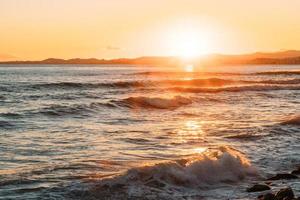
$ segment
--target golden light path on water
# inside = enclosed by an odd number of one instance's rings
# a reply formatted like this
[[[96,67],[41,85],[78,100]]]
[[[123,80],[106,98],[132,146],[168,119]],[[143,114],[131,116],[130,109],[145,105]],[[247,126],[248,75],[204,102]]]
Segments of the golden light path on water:
[[[178,131],[177,132],[177,140],[182,143],[187,143],[191,141],[194,141],[195,143],[195,147],[189,148],[185,150],[183,148],[182,150],[190,154],[199,153],[203,153],[208,148],[201,146],[196,145],[199,141],[199,145],[200,145],[200,142],[205,136],[204,132],[202,128],[202,122],[194,120],[186,120],[188,121],[184,121],[182,125],[180,126]]]

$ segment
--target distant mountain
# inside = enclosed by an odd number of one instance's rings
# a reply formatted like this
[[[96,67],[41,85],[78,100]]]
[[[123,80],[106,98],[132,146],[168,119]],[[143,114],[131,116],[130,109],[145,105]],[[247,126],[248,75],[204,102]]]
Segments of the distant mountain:
[[[287,64],[285,65],[294,64],[300,64],[300,51],[292,50],[287,50],[289,51],[284,51],[268,53],[257,52],[252,54],[234,55],[213,54],[192,60],[191,62],[196,65],[238,65],[247,64],[251,65],[266,64]],[[0,62],[0,64],[121,64],[147,65],[174,66],[181,65],[185,62],[178,57],[141,57],[132,59],[128,58],[112,59],[111,60],[91,58],[85,59],[78,58],[70,59],[64,60],[66,59],[49,58],[44,60],[38,61],[10,61]]]
[[[200,62],[208,64],[223,65],[228,65],[249,64],[300,64],[299,59],[300,55],[300,51],[294,50],[289,50],[287,51],[273,52],[269,53],[257,52],[252,54],[232,55],[213,54],[199,61]]]
[[[181,63],[180,59],[176,57],[141,57],[132,59],[127,58],[113,59],[109,60],[92,58],[87,59],[83,59],[77,58],[65,60],[66,59],[49,58],[44,60],[38,61],[14,61],[0,62],[0,64],[129,64],[150,65],[175,65],[179,63]]]
[[[262,64],[289,64],[291,65],[296,64],[300,64],[300,51],[292,50],[288,50],[290,51],[282,51],[278,52],[266,53],[259,52],[251,54],[235,55],[231,55],[213,54],[203,58],[197,61],[196,60],[197,64],[208,65],[242,65],[247,64],[251,65]]]

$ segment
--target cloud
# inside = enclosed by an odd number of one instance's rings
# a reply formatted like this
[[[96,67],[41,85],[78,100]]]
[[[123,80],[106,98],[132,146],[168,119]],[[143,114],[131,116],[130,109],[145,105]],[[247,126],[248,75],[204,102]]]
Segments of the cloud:
[[[106,50],[112,50],[117,51],[122,50],[122,48],[114,46],[109,45],[109,46],[106,47]]]

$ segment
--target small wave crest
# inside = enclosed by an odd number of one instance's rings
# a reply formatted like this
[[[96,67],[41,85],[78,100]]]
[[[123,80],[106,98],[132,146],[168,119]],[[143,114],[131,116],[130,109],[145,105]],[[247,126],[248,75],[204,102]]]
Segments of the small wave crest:
[[[0,129],[10,129],[15,127],[16,126],[12,123],[7,121],[1,120],[0,121]]]
[[[75,89],[79,88],[84,89],[99,88],[104,87],[102,88],[113,87],[125,88],[130,87],[140,87],[144,86],[143,82],[137,81],[120,81],[116,82],[98,83],[91,83],[71,82],[62,82],[48,83],[44,83],[31,85],[32,88],[37,89],[58,89],[56,88],[63,89]]]
[[[249,81],[247,82],[252,83],[256,84],[254,83],[270,84],[277,84],[281,85],[282,83],[282,85],[287,84],[287,85],[296,84],[300,84],[300,79],[285,79],[281,80],[269,80],[253,81]]]
[[[296,115],[289,117],[282,122],[281,124],[286,125],[295,125],[300,126],[300,114],[299,114],[297,115]]]
[[[189,80],[181,79],[167,79],[147,81],[146,80],[126,81],[104,82],[99,83],[77,82],[63,82],[47,83],[35,84],[28,86],[36,90],[47,89],[87,89],[108,88],[118,88],[122,89],[131,88],[136,88],[159,87],[166,87],[170,86],[185,87],[219,87],[230,86],[237,85],[235,86],[244,85],[291,85],[300,84],[300,79],[293,79],[271,80],[245,80],[225,79],[213,77],[213,78],[200,79],[194,78]],[[29,87],[25,85],[24,87]]]
[[[235,92],[254,91],[263,91],[282,90],[300,90],[300,85],[242,85],[240,86],[232,86],[226,87],[216,88],[188,87],[178,87],[168,88],[168,90],[172,90],[178,92],[197,93],[209,93],[228,92]]]
[[[82,104],[62,105],[56,104],[41,108],[37,111],[30,111],[30,114],[40,114],[48,116],[59,117],[68,116],[66,115],[77,116],[84,116],[94,112],[98,109],[102,107],[115,107],[115,105],[111,103],[107,103],[94,102],[94,103],[86,104]]]
[[[149,97],[144,97],[140,96],[141,97],[131,97],[118,101],[114,101],[116,104],[125,107],[134,108],[138,108],[167,109],[175,109],[180,107],[183,106],[191,104],[193,102],[190,98],[186,98],[181,96],[176,96],[172,98]]]
[[[153,72],[153,71],[133,73],[132,75],[138,75],[157,76],[166,76],[166,74],[169,74],[173,76],[175,75],[180,76],[201,75],[205,75],[224,76],[242,76],[247,75],[251,76],[262,75],[286,75],[300,75],[300,71],[296,70],[290,70],[286,71],[264,71],[260,72],[244,73],[221,72],[185,72],[171,71],[167,72],[159,71]]]
[[[300,71],[268,71],[264,72],[259,72],[252,74],[255,75],[300,75]]]

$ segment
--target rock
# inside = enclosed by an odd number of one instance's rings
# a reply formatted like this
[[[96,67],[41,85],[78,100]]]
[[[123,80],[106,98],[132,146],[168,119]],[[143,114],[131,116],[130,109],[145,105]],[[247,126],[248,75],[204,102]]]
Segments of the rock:
[[[260,200],[275,200],[275,195],[271,193],[268,193],[264,195],[261,195],[257,198]]]
[[[287,188],[281,189],[277,192],[275,196],[275,200],[292,200],[294,198],[294,194],[291,188],[289,187]]]
[[[261,191],[270,190],[271,188],[267,185],[261,184],[257,184],[247,189],[247,192],[257,192]]]
[[[275,195],[271,193],[267,193],[266,195],[265,193],[263,200],[275,200]]]
[[[292,171],[291,174],[296,175],[300,175],[300,167],[298,167],[298,169]]]
[[[297,179],[298,177],[296,175],[287,173],[283,173],[281,174],[277,174],[274,176],[268,179],[269,180],[274,180],[289,179]]]
[[[272,185],[272,181],[266,181],[265,184],[270,185],[268,186]]]
[[[144,185],[150,186],[148,187],[161,188],[165,186],[165,184],[164,183],[157,180],[153,180],[155,179],[149,181]]]

